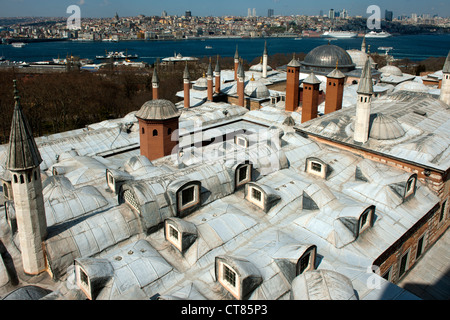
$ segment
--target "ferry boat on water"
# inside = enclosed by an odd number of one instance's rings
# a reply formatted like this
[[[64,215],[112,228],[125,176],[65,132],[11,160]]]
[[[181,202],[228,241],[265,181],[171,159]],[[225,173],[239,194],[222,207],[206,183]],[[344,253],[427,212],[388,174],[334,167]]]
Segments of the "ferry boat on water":
[[[353,38],[357,37],[357,33],[346,31],[333,31],[329,30],[331,31],[327,31],[322,34],[322,37],[329,37],[333,38],[346,39]]]
[[[11,46],[15,48],[23,48],[26,44],[27,43],[19,42],[14,42],[16,43],[12,43]]]
[[[139,58],[139,56],[137,55],[130,55],[126,54],[123,52],[106,52],[108,53],[104,56],[96,56],[96,59],[101,60],[113,59],[116,60],[135,59]]]
[[[371,31],[364,36],[367,38],[385,38],[393,36],[389,33],[384,31],[379,32]]]

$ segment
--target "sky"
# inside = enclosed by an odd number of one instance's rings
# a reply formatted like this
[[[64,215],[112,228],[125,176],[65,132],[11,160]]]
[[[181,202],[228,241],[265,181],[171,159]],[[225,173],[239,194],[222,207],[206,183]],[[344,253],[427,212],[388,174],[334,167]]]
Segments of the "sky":
[[[186,10],[190,10],[193,16],[223,16],[227,15],[246,16],[248,8],[255,8],[258,16],[267,16],[268,9],[274,9],[275,15],[318,15],[322,9],[325,14],[330,9],[341,10],[345,8],[351,16],[358,15],[368,17],[367,8],[371,5],[376,5],[380,7],[383,18],[385,9],[393,11],[395,17],[402,15],[410,16],[412,13],[438,15],[444,17],[450,16],[450,7],[449,0],[326,0],[209,0],[85,0],[0,0],[0,17],[23,17],[27,16],[50,17],[67,17],[71,15],[65,12],[70,5],[79,5],[82,18],[100,17],[105,18],[114,16],[116,12],[122,17],[135,16],[142,14],[147,16],[160,15],[164,10],[170,15],[184,15]]]

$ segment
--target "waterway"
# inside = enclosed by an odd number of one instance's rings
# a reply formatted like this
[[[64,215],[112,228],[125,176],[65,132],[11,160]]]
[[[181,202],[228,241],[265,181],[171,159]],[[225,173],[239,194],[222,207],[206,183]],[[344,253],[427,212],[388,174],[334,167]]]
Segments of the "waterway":
[[[77,56],[84,58],[94,59],[96,63],[101,63],[94,58],[98,55],[104,55],[106,51],[126,51],[130,54],[136,54],[140,56],[137,60],[152,64],[159,58],[160,59],[178,54],[200,58],[219,55],[223,57],[230,57],[234,56],[237,44],[241,57],[249,61],[262,55],[265,41],[267,40],[269,55],[277,53],[289,54],[295,52],[302,52],[307,53],[315,47],[328,43],[327,38],[303,38],[299,40],[292,38],[257,38],[251,39],[234,38],[230,39],[221,39],[158,41],[85,42],[70,41],[31,43],[22,48],[15,48],[10,45],[0,45],[0,55],[11,61],[23,61],[27,62],[48,61],[58,57],[63,58],[69,55]],[[380,47],[393,47],[389,54],[398,59],[408,58],[414,61],[419,61],[431,57],[438,57],[447,56],[450,49],[450,35],[414,35],[396,36],[379,39],[366,39],[367,46],[370,46],[370,52],[385,53]],[[362,38],[354,38],[352,39],[340,39],[329,42],[345,49],[361,49]]]

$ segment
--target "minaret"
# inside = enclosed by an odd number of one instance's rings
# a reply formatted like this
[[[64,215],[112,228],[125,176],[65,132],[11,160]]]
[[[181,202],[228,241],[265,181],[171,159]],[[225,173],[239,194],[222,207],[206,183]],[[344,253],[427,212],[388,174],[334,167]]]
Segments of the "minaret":
[[[207,101],[213,102],[213,74],[211,62],[211,57],[210,59],[206,76],[207,76]]]
[[[237,87],[238,101],[238,105],[244,107],[245,107],[245,95],[244,91],[245,81],[245,74],[244,69],[241,62],[240,61],[238,68],[238,80]]]
[[[221,82],[220,84],[221,78],[221,71],[219,61],[219,56],[217,56],[217,60],[214,73],[215,79],[215,91],[218,95],[220,93],[221,89]]]
[[[440,100],[448,105],[450,105],[450,52],[449,52],[444,65],[443,69],[443,73],[442,82],[440,90],[441,90],[440,95]]]
[[[364,35],[361,47],[361,51],[365,53],[366,53],[366,38]]]
[[[302,118],[301,122],[303,123],[310,120],[317,118],[318,111],[320,84],[320,80],[316,77],[313,71],[303,82],[303,95],[302,114]]]
[[[298,107],[299,103],[299,85],[300,65],[299,61],[295,59],[295,54],[291,62],[287,66],[287,71],[286,92],[285,111],[291,112],[295,111]]]
[[[341,109],[342,107],[343,97],[345,78],[346,77],[338,68],[338,63],[336,69],[327,75],[326,101],[325,102],[325,114],[331,113]]]
[[[236,50],[234,58],[234,63],[235,77],[235,81],[239,80],[238,79],[238,75],[239,59],[238,47],[236,44]]]
[[[265,42],[265,45],[263,55],[263,73],[262,77],[265,78],[267,78],[267,73],[268,61],[268,57],[267,42]]]
[[[357,142],[363,143],[367,142],[369,135],[370,118],[371,108],[371,101],[373,93],[373,86],[370,61],[371,60],[367,59],[361,77],[358,89],[357,91],[358,95],[358,99],[356,109],[356,117],[354,127],[354,141]]]
[[[7,163],[7,169],[11,172],[15,211],[16,215],[20,248],[24,272],[31,275],[36,275],[46,270],[46,260],[43,248],[43,242],[47,235],[47,227],[42,189],[42,184],[40,174],[40,164],[42,161],[38,148],[33,137],[31,129],[22,110],[16,84],[14,80],[15,94],[15,105],[12,122],[9,144]]]
[[[186,64],[185,69],[183,74],[184,90],[184,108],[190,108],[190,77],[187,61]]]
[[[157,68],[156,65],[155,65],[153,73],[152,82],[152,90],[153,100],[158,100],[159,98],[159,80],[157,72]]]

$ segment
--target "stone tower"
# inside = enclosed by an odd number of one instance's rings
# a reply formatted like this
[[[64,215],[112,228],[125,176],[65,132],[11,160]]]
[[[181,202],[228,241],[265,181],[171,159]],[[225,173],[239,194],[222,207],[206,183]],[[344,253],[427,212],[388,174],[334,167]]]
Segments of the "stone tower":
[[[184,92],[184,108],[190,108],[190,76],[187,61],[186,64],[185,69],[183,74]]]
[[[302,114],[302,118],[301,122],[303,123],[310,120],[317,118],[318,110],[319,99],[320,87],[320,80],[316,77],[314,73],[311,73],[303,82],[303,95]]]
[[[43,242],[47,235],[47,227],[42,189],[42,184],[40,174],[40,165],[42,161],[38,148],[33,137],[31,129],[23,113],[15,81],[14,80],[15,94],[15,105],[12,122],[9,144],[7,164],[7,168],[11,173],[18,232],[21,253],[24,272],[31,275],[36,275],[46,270],[46,262],[45,253],[43,249]]]
[[[440,100],[448,105],[450,105],[450,51],[446,59],[443,69],[443,75],[441,87]]]
[[[354,141],[356,142],[363,143],[367,142],[369,135],[370,119],[371,107],[371,103],[373,92],[373,86],[370,61],[371,60],[367,59],[361,77],[359,85],[357,92],[358,94],[356,110],[356,117],[354,125]]]
[[[158,100],[159,98],[159,80],[156,64],[153,71],[152,84],[152,94],[153,100]]]
[[[342,108],[343,96],[345,80],[345,75],[337,68],[327,75],[326,99],[325,102],[325,114],[331,113],[341,109]]]
[[[139,122],[140,136],[140,151],[141,155],[146,156],[149,160],[153,160],[170,155],[177,151],[178,140],[179,118],[181,114],[172,102],[159,99],[161,100],[153,100],[146,102],[136,114],[136,116]]]
[[[287,66],[287,71],[286,92],[285,111],[291,112],[295,111],[298,107],[299,103],[299,86],[300,64],[298,60],[296,60],[294,55],[294,57],[291,61]]]

